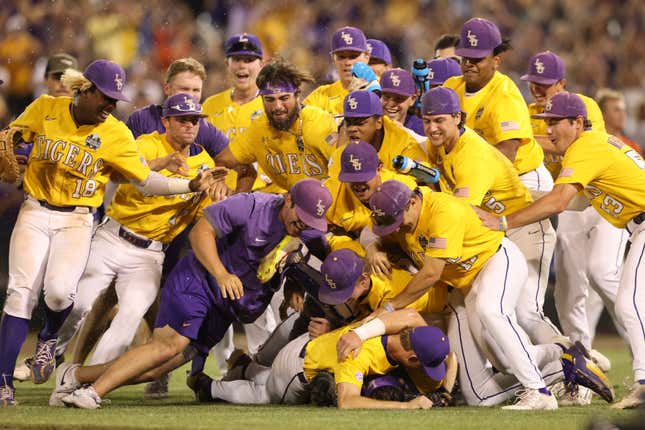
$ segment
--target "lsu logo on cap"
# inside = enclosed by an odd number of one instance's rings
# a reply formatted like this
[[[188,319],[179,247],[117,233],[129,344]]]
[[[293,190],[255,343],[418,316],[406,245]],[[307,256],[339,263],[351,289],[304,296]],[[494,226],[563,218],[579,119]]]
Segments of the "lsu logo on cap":
[[[543,74],[544,70],[544,65],[540,60],[539,58],[536,58],[534,65],[535,65],[536,72],[539,74]]]
[[[326,273],[325,275],[325,280],[329,287],[329,288],[334,289],[338,288],[337,287],[333,279],[331,279]]]
[[[373,48],[371,43],[367,43],[367,49],[369,54],[371,55],[372,53]]]
[[[352,45],[353,43],[353,36],[352,38],[351,34],[347,33],[344,31],[341,32],[341,37],[347,45]]]
[[[547,112],[551,111],[552,107],[553,107],[551,99],[550,101],[549,99],[545,105],[545,112]]]
[[[123,87],[123,81],[119,74],[115,74],[114,82],[116,87],[117,91],[121,91]]]
[[[247,42],[249,41],[247,37],[246,38],[246,34],[243,34],[239,36],[239,40],[238,42],[240,43]]]
[[[384,211],[381,208],[375,207],[372,209],[374,216],[378,217],[382,217],[386,215]]]
[[[318,199],[318,201],[316,204],[316,214],[318,217],[322,217],[324,215],[326,207],[324,206],[321,199]]]
[[[193,100],[187,97],[184,97],[184,102],[188,107],[189,110],[194,111],[196,110],[196,106]]]
[[[478,39],[476,35],[471,32],[469,29],[467,35],[468,41],[471,47],[475,47],[478,46]]]
[[[434,79],[434,72],[432,68],[428,68],[428,79]]]
[[[350,108],[350,109],[355,110],[358,108],[358,104],[357,100],[353,97],[349,97],[348,100],[348,104]]]
[[[392,83],[395,87],[399,87],[401,82],[399,77],[398,75],[393,73],[392,75],[391,73],[391,79]]]
[[[355,171],[361,171],[362,169],[362,164],[359,158],[355,158],[353,154],[351,154],[349,160],[352,165]]]

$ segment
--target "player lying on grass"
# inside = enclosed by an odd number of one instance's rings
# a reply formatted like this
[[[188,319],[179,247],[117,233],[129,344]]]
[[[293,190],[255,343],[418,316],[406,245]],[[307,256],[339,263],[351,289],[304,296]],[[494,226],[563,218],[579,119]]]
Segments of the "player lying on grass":
[[[148,381],[185,363],[197,355],[205,355],[223,336],[233,321],[251,322],[264,312],[276,289],[271,284],[263,284],[256,278],[260,261],[287,236],[314,235],[315,230],[326,231],[325,213],[331,202],[329,191],[317,180],[307,179],[298,182],[285,196],[262,193],[241,193],[204,209],[205,214],[191,231],[190,237],[193,250],[178,263],[166,282],[162,291],[160,307],[152,340],[147,344],[131,349],[114,362],[101,365],[80,367],[74,364],[63,364],[57,370],[57,385],[49,404],[64,404],[89,409],[100,408],[102,397],[122,385]],[[87,383],[93,384],[84,388],[78,388]]]

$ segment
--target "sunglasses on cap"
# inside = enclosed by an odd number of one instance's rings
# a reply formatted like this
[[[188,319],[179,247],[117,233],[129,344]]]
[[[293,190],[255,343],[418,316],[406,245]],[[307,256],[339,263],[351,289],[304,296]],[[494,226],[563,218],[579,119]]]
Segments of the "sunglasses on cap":
[[[460,61],[460,64],[464,64],[469,63],[474,65],[478,64],[488,57],[476,58],[466,57],[462,57]]]
[[[236,52],[247,51],[257,53],[259,53],[259,48],[254,44],[248,41],[242,41],[234,44],[226,51],[229,52]]]

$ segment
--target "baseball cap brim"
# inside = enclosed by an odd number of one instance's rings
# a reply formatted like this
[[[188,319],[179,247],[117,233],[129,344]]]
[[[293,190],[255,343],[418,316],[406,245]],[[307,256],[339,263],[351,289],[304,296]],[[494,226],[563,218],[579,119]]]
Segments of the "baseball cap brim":
[[[209,116],[207,114],[199,113],[179,112],[176,113],[169,113],[163,116],[164,117],[166,118],[171,117],[190,116],[196,116],[201,118],[205,118]]]
[[[487,56],[492,53],[493,53],[494,49],[486,49],[464,48],[455,48],[455,54],[461,57],[474,58],[483,58]]]
[[[353,293],[354,289],[352,285],[352,288],[348,288],[332,290],[331,288],[320,288],[318,292],[318,297],[320,301],[326,304],[331,305],[338,305],[346,302],[350,298]]]
[[[102,88],[94,82],[92,83],[106,96],[110,98],[126,102],[130,102],[130,99],[127,97],[121,92],[114,91],[110,90],[106,90]]]
[[[543,113],[539,114],[536,114],[531,116],[531,118],[538,119],[560,118],[567,118],[567,116],[565,115],[554,113]]]
[[[313,216],[302,209],[297,205],[295,205],[295,209],[299,219],[308,226],[314,229],[318,230],[322,232],[327,232],[328,228],[326,217],[318,218]]]
[[[399,95],[403,96],[408,97],[415,95],[415,93],[409,93],[405,91],[397,89],[389,88],[383,88],[382,86],[382,93],[390,93]]]
[[[261,59],[262,57],[261,53],[245,50],[241,50],[239,51],[235,51],[227,52],[226,55],[227,57],[236,56],[246,56],[253,57]]]
[[[340,47],[330,51],[331,54],[333,54],[340,51],[352,51],[361,53],[363,52],[367,52],[367,50],[366,49],[362,49],[359,47]]]
[[[438,382],[443,380],[446,374],[446,366],[445,362],[442,362],[438,365],[433,367],[429,366],[424,366],[424,370],[428,376],[434,381]]]
[[[551,78],[547,78],[540,76],[525,74],[520,77],[520,80],[531,82],[533,82],[544,85],[551,85],[555,84],[559,80]]]
[[[372,224],[372,230],[376,235],[381,236],[385,236],[390,234],[394,232],[399,228],[402,223],[403,219],[403,210],[398,216],[397,216],[392,224],[384,225],[379,225],[375,223]]]
[[[359,183],[366,182],[370,180],[376,176],[376,171],[358,172],[342,172],[342,170],[339,174],[339,179],[341,182],[352,183]]]

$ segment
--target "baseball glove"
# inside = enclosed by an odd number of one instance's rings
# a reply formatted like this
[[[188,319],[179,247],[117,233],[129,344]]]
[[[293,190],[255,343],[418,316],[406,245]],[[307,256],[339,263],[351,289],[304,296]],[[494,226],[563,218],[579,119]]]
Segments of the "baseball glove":
[[[433,408],[442,407],[447,407],[456,406],[456,402],[451,394],[443,390],[430,393],[424,395],[433,402]]]
[[[0,181],[10,183],[14,183],[18,181],[20,177],[20,171],[17,159],[14,153],[14,145],[20,140],[22,132],[21,128],[15,128],[11,127],[0,131]]]

